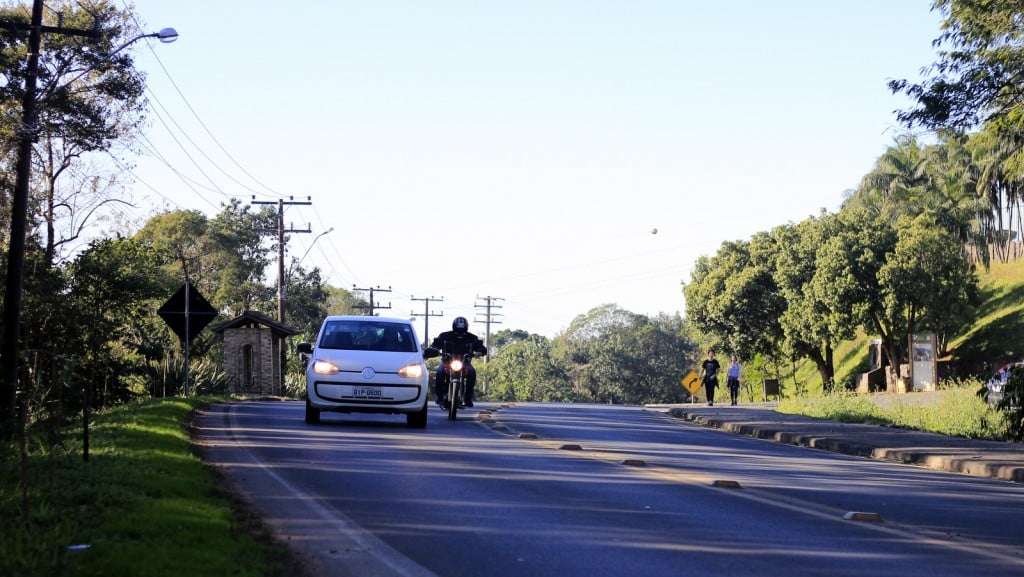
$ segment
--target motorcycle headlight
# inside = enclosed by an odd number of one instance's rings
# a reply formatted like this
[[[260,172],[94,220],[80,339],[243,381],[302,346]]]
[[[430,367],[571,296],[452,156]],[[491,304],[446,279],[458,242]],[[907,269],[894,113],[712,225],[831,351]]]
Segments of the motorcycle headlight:
[[[419,364],[410,364],[399,369],[398,374],[403,377],[410,378],[419,378],[422,376],[423,372],[422,366]]]
[[[456,360],[452,360],[450,366],[451,370],[456,371],[461,371],[463,368],[463,363],[461,360],[455,359]]]
[[[340,368],[331,362],[323,360],[316,360],[313,365],[313,371],[318,374],[325,375],[333,375],[340,372]]]

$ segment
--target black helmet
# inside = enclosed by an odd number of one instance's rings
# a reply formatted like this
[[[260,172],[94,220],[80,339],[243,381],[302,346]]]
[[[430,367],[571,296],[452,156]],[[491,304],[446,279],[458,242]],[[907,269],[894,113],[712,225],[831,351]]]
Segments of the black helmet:
[[[467,333],[468,329],[468,322],[466,318],[461,316],[454,319],[452,326],[453,331],[459,334]]]

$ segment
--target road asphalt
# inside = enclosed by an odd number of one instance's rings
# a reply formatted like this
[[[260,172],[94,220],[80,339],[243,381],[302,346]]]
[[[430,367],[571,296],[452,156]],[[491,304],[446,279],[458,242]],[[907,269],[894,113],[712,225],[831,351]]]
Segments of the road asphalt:
[[[923,576],[1024,575],[1024,487],[1014,483],[963,476],[774,443],[700,427],[642,408],[572,405],[485,405],[452,423],[432,408],[427,430],[407,429],[401,417],[327,414],[319,427],[304,424],[301,402],[248,402],[214,406],[196,416],[193,433],[207,460],[221,469],[232,488],[242,494],[308,565],[308,574],[324,576],[679,576],[918,575]]]
[[[673,416],[703,425],[763,439],[821,449],[852,455],[919,465],[934,469],[1024,483],[1024,444],[970,439],[877,425],[845,423],[777,412],[769,408],[750,406],[659,405],[650,407],[666,411]]]

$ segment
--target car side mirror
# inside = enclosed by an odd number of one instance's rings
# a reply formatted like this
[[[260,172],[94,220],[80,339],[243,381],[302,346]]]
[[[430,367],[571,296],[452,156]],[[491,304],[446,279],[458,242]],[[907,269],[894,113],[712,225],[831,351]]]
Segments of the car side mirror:
[[[423,359],[428,359],[435,358],[440,356],[440,352],[437,348],[429,347],[423,350]]]
[[[300,354],[311,355],[313,352],[312,344],[304,342],[296,344],[296,352]]]

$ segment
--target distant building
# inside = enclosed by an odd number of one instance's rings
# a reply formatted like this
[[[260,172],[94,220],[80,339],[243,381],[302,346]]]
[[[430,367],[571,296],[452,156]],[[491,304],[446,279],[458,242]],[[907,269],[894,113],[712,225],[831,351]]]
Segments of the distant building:
[[[223,337],[223,367],[229,379],[229,389],[230,393],[281,395],[284,389],[284,384],[281,366],[281,353],[286,338],[300,333],[296,329],[280,323],[267,315],[247,309],[238,317],[215,326],[212,330]]]

